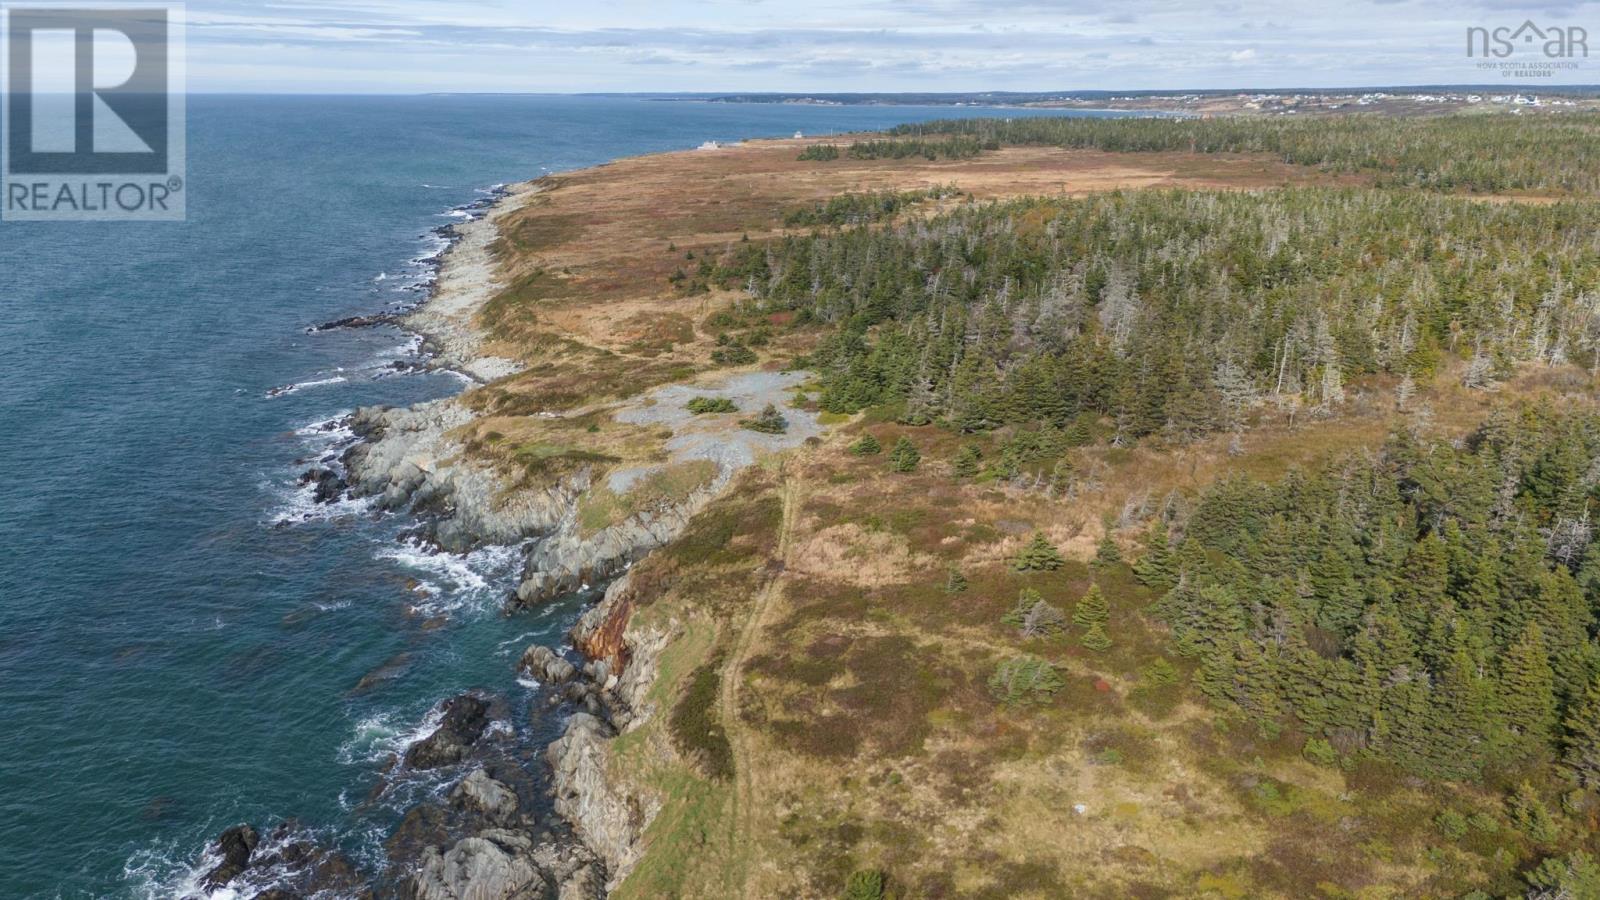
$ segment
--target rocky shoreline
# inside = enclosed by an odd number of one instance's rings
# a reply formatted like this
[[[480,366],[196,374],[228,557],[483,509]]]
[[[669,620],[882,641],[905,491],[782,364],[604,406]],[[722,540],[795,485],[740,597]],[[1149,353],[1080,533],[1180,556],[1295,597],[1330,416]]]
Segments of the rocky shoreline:
[[[301,836],[291,821],[264,837],[248,824],[227,829],[208,852],[201,891],[274,900],[322,895],[450,900],[553,897],[569,900],[600,897],[620,882],[639,855],[640,838],[655,810],[616,789],[606,777],[604,744],[653,713],[642,705],[665,634],[624,647],[629,565],[676,536],[725,483],[725,478],[670,508],[647,511],[585,537],[576,526],[576,505],[595,477],[585,470],[535,490],[508,490],[499,472],[468,457],[450,432],[472,420],[472,413],[454,397],[408,407],[360,409],[345,422],[358,439],[335,461],[325,461],[302,475],[319,503],[366,497],[378,508],[416,515],[421,537],[449,552],[534,541],[508,609],[524,608],[615,578],[598,605],[588,609],[570,636],[577,660],[540,644],[527,648],[517,670],[548,687],[547,705],[568,715],[561,736],[546,748],[521,746],[517,736],[488,726],[511,715],[506,700],[493,694],[465,693],[441,704],[437,729],[409,747],[373,793],[380,796],[394,776],[452,767],[465,773],[443,797],[413,806],[385,844],[388,865],[375,882],[366,883],[344,854]],[[496,221],[538,191],[536,182],[501,189],[480,215],[440,231],[452,243],[440,256],[428,300],[407,314],[347,317],[309,330],[394,324],[421,334],[429,365],[450,368],[481,384],[516,371],[513,361],[481,355],[483,339],[471,319],[498,288],[497,267],[488,249],[497,235]],[[541,801],[553,805],[555,816],[540,815]],[[548,785],[533,773],[547,764]]]

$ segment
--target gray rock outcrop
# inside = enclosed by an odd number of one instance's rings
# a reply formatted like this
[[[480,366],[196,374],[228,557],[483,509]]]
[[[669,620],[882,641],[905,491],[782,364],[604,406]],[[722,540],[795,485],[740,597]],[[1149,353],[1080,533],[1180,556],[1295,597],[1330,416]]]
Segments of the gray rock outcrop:
[[[431,847],[424,850],[418,871],[413,880],[412,896],[419,900],[539,900],[555,896],[554,886],[536,862],[533,853],[535,842],[527,834],[503,829],[491,829],[460,840],[447,850]]]
[[[554,685],[565,684],[577,676],[579,670],[573,663],[561,657],[551,648],[541,645],[532,645],[524,653],[519,662],[518,668],[532,677],[546,684]]]
[[[452,790],[450,797],[451,804],[488,822],[502,826],[510,824],[517,818],[519,810],[519,800],[515,792],[507,785],[490,777],[485,769],[479,768],[473,771]]]

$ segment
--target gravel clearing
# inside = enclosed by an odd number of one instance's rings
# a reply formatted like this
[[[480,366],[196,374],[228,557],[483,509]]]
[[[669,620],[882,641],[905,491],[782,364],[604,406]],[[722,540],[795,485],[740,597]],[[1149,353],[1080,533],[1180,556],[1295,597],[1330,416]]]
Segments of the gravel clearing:
[[[617,421],[630,424],[664,426],[673,430],[673,435],[664,445],[670,456],[670,464],[622,468],[612,472],[607,483],[613,492],[624,493],[643,477],[671,464],[709,459],[718,465],[716,485],[719,490],[737,470],[753,464],[761,453],[785,451],[800,446],[807,438],[823,434],[817,415],[794,407],[791,403],[794,388],[808,381],[809,373],[795,372],[756,372],[733,375],[718,383],[664,386],[620,407],[613,416]],[[790,422],[784,434],[766,434],[744,429],[738,424],[741,419],[754,417],[768,403],[774,404]],[[739,408],[735,413],[694,415],[685,408],[690,399],[700,396],[731,399]]]

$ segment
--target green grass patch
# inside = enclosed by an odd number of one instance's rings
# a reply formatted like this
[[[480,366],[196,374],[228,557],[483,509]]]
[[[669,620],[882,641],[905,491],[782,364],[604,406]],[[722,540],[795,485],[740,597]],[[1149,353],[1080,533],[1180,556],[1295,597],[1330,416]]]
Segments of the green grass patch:
[[[622,522],[643,511],[682,503],[696,491],[710,484],[717,474],[717,465],[709,460],[693,460],[667,466],[644,475],[624,494],[618,495],[603,482],[590,490],[579,502],[578,514],[581,534],[588,535]]]
[[[563,474],[586,465],[608,466],[621,462],[619,457],[569,446],[544,443],[520,444],[513,453],[514,460],[521,465],[529,476],[539,477]]]

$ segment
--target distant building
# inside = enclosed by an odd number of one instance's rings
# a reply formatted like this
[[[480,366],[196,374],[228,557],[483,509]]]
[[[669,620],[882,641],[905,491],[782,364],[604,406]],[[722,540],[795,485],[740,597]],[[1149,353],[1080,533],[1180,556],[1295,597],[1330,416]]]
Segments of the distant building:
[[[698,149],[703,150],[717,150],[721,149],[721,144],[714,140],[707,140],[700,145]]]
[[[801,131],[797,130],[794,134],[794,139],[802,139],[805,137]]]

